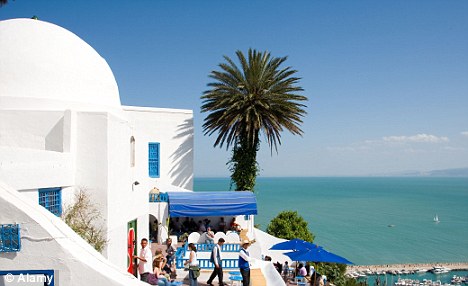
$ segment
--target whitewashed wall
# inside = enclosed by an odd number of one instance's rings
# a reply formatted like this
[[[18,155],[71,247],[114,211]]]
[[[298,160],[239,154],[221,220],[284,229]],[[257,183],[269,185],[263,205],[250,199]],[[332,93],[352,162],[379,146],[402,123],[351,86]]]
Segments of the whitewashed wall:
[[[50,23],[28,19],[0,21],[0,63],[0,74],[7,75],[0,77],[0,180],[22,193],[34,203],[38,204],[37,192],[38,188],[61,187],[64,206],[70,204],[77,189],[86,189],[102,214],[102,222],[109,243],[103,254],[121,270],[127,269],[127,222],[136,219],[138,240],[148,236],[149,220],[149,203],[148,194],[158,181],[193,190],[193,111],[183,110],[136,107],[121,107],[117,84],[110,68],[104,59],[90,46],[71,32]],[[159,142],[161,151],[161,177],[156,179],[148,177],[148,142]],[[135,137],[135,167],[130,166],[130,136]],[[44,251],[57,251],[55,236],[49,249],[48,244],[41,245]],[[104,283],[91,283],[91,285],[111,285]],[[36,49],[28,49],[32,41]],[[35,227],[42,229],[42,220]],[[32,264],[20,259],[25,266]],[[141,183],[132,187],[134,181]],[[19,209],[22,202],[17,201]]]
[[[0,179],[8,183],[16,189],[28,189],[43,188],[57,186],[69,186],[73,184],[73,164],[71,155],[62,151],[69,146],[64,146],[64,132],[68,120],[65,119],[67,112],[51,112],[8,110],[0,110]]]
[[[148,210],[149,206],[148,191],[140,186],[143,185],[143,180],[139,179],[141,177],[130,164],[130,141],[133,131],[127,120],[109,114],[108,118],[107,141],[107,157],[108,171],[107,169],[108,183],[107,197],[108,207],[107,222],[109,242],[106,253],[108,258],[119,266],[126,266],[127,260],[127,223],[137,218],[137,238],[138,242],[142,238],[148,238],[149,219]],[[141,184],[131,186],[136,180]],[[139,150],[139,152],[144,152],[144,150]]]
[[[5,184],[0,182],[0,224],[20,224],[21,232],[21,250],[17,252],[0,253],[0,265],[2,270],[38,270],[53,269],[55,273],[55,285],[66,285],[70,286],[79,285],[147,285],[124,271],[117,268],[78,236],[61,220],[37,204]]]
[[[185,110],[123,106],[125,112],[133,129],[137,150],[135,172],[140,177],[136,179],[141,181],[146,185],[142,185],[149,191],[154,185],[150,183],[157,180],[187,189],[193,190],[193,112],[190,110]],[[161,160],[160,169],[161,175],[159,179],[152,179],[148,177],[148,142],[160,142],[160,148]]]

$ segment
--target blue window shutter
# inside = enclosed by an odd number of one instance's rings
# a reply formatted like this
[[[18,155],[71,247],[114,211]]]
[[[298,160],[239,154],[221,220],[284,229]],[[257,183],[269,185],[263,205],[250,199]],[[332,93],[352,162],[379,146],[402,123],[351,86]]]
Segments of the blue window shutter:
[[[149,172],[149,177],[154,178],[159,178],[160,176],[160,143],[149,143],[149,154],[148,158]]]
[[[1,224],[0,227],[0,252],[17,252],[21,250],[20,224]]]
[[[49,188],[39,189],[39,204],[44,207],[52,213],[60,217],[62,213],[62,207],[61,188],[59,187],[57,188]]]

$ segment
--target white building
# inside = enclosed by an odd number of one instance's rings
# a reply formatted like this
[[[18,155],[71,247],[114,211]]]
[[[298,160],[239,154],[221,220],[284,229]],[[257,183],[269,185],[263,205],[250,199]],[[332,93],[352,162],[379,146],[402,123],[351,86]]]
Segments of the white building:
[[[0,20],[0,285],[7,285],[4,271],[12,271],[17,279],[21,273],[32,273],[39,270],[52,272],[58,285],[144,285],[127,272],[134,272],[131,256],[138,253],[140,239],[149,237],[149,226],[156,217],[160,223],[158,239],[160,243],[168,237],[166,222],[167,215],[182,216],[189,213],[169,209],[177,204],[164,202],[150,203],[150,195],[154,190],[179,192],[193,190],[193,114],[191,110],[162,109],[157,108],[122,106],[116,81],[108,64],[94,49],[74,34],[56,25],[32,19]],[[109,242],[101,255],[79,237],[59,217],[66,207],[73,203],[75,194],[80,188],[88,193],[102,215],[101,225]],[[231,193],[217,208],[226,212],[226,216],[237,216],[242,227],[249,230],[248,236],[257,241],[251,251],[254,257],[277,254],[267,249],[278,240],[254,228],[253,214],[256,214],[256,204],[249,214],[230,212],[224,203],[229,201],[233,209],[239,209],[237,197],[248,195]],[[285,285],[269,262],[260,267],[271,285]],[[213,206],[215,200],[205,199],[209,212],[203,211],[203,216],[216,216]],[[194,198],[182,198],[173,193],[174,202],[178,198],[184,210]],[[199,210],[199,203],[190,210]],[[248,208],[254,206],[251,201],[246,204]],[[233,260],[237,259],[237,254],[233,253]]]
[[[43,251],[42,244],[33,243],[44,227],[25,212],[27,208],[22,206],[20,200],[26,196],[32,202],[43,205],[58,217],[66,206],[71,204],[77,189],[85,189],[101,211],[102,223],[108,243],[102,254],[119,269],[126,269],[128,265],[128,232],[136,233],[137,246],[140,238],[148,237],[149,221],[149,191],[157,185],[174,185],[187,189],[193,189],[193,114],[191,110],[184,110],[121,106],[117,83],[108,64],[91,46],[69,31],[50,23],[29,19],[15,19],[0,22],[0,181],[3,187],[0,203],[0,224],[20,224],[22,234],[32,237],[30,241],[22,239],[21,251],[17,252],[14,259],[6,259],[0,252],[0,269],[19,269],[19,265]],[[22,195],[7,200],[7,188],[9,195],[13,189]],[[73,285],[68,282],[60,285]]]

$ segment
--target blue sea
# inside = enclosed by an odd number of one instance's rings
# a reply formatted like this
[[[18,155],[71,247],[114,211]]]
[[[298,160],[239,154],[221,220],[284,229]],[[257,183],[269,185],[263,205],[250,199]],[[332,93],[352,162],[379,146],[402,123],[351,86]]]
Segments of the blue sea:
[[[265,230],[271,219],[283,210],[294,210],[308,222],[309,229],[315,236],[314,243],[359,265],[407,263],[458,262],[468,262],[468,178],[400,177],[350,177],[264,178],[257,178],[256,192],[258,212],[254,222],[260,225],[260,229]],[[194,182],[194,191],[228,191],[230,186],[229,178],[196,178]],[[436,214],[439,218],[439,224],[432,221]]]

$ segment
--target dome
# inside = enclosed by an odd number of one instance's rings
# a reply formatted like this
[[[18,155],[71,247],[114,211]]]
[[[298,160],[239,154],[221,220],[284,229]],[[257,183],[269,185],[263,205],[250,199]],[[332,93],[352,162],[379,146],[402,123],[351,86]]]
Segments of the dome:
[[[69,31],[54,24],[32,19],[14,19],[0,22],[0,110],[64,110],[68,109],[102,111],[121,109],[120,99],[117,84],[113,74],[108,64],[91,46]]]

